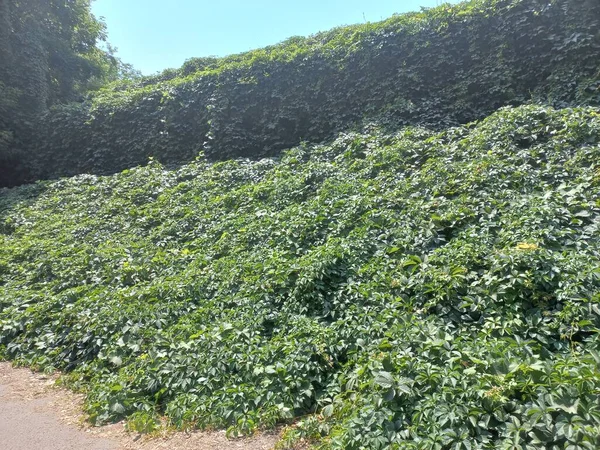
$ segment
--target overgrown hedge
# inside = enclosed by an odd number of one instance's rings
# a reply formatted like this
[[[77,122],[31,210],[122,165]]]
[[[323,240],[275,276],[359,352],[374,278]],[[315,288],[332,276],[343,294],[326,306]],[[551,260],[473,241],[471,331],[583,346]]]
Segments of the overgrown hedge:
[[[182,69],[136,83],[112,86],[85,103],[56,108],[47,117],[30,143],[31,164],[36,177],[51,177],[85,172],[110,173],[142,163],[151,155],[165,163],[178,163],[192,159],[201,150],[214,159],[273,155],[304,140],[319,141],[332,135],[335,131],[373,120],[394,125],[417,124],[440,128],[481,118],[502,106],[521,104],[533,98],[559,106],[570,104],[600,104],[600,2],[590,0],[474,0],[454,6],[446,5],[416,13],[398,15],[382,22],[340,28],[306,38],[292,38],[279,45],[221,59],[207,58],[188,61]]]

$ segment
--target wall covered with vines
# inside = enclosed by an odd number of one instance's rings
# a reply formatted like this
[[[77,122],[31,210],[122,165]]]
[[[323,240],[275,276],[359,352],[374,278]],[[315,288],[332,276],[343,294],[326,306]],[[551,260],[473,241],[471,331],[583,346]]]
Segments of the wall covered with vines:
[[[521,104],[534,100],[560,107],[570,104],[600,104],[600,3],[589,0],[473,0],[453,6],[446,5],[416,13],[397,15],[383,22],[343,27],[305,38],[291,38],[281,44],[225,58],[202,58],[189,60],[182,68],[134,82],[115,84],[88,98],[87,102],[60,106],[50,112],[28,143],[31,169],[35,179],[82,173],[112,173],[146,162],[150,156],[169,164],[192,160],[200,151],[214,159],[269,156],[305,141],[319,142],[346,128],[373,122],[386,126],[423,125],[439,129],[476,120],[503,106]]]

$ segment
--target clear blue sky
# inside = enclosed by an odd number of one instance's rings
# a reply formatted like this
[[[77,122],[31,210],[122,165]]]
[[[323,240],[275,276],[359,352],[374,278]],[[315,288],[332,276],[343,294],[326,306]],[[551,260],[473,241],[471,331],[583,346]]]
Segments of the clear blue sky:
[[[91,4],[96,17],[104,17],[107,25],[109,42],[118,48],[118,56],[125,62],[129,63],[146,75],[168,68],[180,67],[187,58],[204,56],[224,56],[274,44],[292,36],[306,36],[338,26],[385,19],[395,13],[417,10],[422,6],[433,7],[442,2],[437,0],[216,0],[96,0]]]

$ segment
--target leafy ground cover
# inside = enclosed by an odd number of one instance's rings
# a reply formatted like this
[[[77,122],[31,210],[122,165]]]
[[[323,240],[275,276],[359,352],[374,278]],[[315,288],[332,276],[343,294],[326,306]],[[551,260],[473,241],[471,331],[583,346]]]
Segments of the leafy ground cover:
[[[193,160],[200,151],[213,160],[247,157],[256,158],[274,156],[305,141],[322,142],[333,139],[336,134],[373,121],[389,124],[392,132],[405,125],[442,129],[484,118],[502,106],[516,106],[532,101],[558,106],[600,106],[600,2],[593,0],[473,0],[394,16],[381,22],[342,27],[304,38],[295,36],[280,44],[224,58],[190,59],[181,69],[167,71],[161,75],[109,86],[91,95],[88,101],[57,106],[32,126],[35,132],[22,134],[24,162],[30,173],[24,180],[46,179],[88,173],[108,175],[146,162],[151,155],[164,164],[180,164]],[[7,185],[0,177],[0,186]]]
[[[281,446],[291,446],[303,439],[321,448],[472,449],[478,448],[593,449],[600,447],[600,115],[599,109],[526,106],[502,109],[479,122],[441,132],[407,127],[392,135],[373,127],[361,133],[345,133],[329,144],[297,146],[277,158],[210,163],[203,158],[172,171],[155,162],[108,177],[85,175],[0,191],[0,357],[48,370],[63,369],[65,382],[87,393],[87,411],[95,424],[127,418],[130,428],[151,431],[164,414],[174,427],[224,427],[233,435],[288,422]]]

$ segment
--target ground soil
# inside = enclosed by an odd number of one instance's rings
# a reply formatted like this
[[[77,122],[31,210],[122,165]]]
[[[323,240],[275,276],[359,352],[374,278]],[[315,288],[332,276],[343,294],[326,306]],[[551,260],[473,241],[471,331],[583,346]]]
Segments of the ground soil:
[[[248,438],[236,440],[228,440],[223,432],[173,432],[151,437],[126,432],[122,423],[99,427],[92,427],[86,423],[82,412],[83,396],[56,386],[56,377],[33,372],[23,368],[14,368],[8,363],[0,361],[0,448],[6,450],[193,450],[268,450],[273,448],[278,438],[278,433],[261,434]]]

